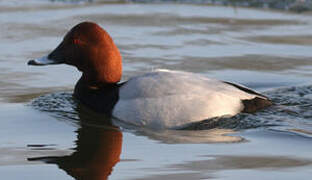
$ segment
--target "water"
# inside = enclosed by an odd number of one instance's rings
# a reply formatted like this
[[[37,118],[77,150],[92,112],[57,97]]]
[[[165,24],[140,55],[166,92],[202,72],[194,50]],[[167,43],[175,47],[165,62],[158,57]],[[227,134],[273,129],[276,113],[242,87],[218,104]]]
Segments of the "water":
[[[0,64],[0,138],[0,173],[4,179],[105,179],[108,175],[110,179],[287,179],[310,179],[312,171],[311,147],[312,121],[312,84],[311,80],[312,58],[312,20],[310,14],[295,14],[265,10],[184,4],[111,4],[95,3],[87,4],[53,3],[46,1],[32,1],[28,3],[17,1],[0,1]],[[44,55],[57,46],[66,32],[74,25],[85,20],[97,22],[111,34],[122,53],[124,65],[123,79],[158,68],[189,71],[212,77],[243,84],[259,91],[273,99],[275,106],[254,114],[241,114],[232,118],[215,119],[192,125],[184,130],[173,130],[153,131],[124,124],[113,119],[115,126],[111,126],[112,120],[92,112],[75,102],[71,95],[74,86],[80,75],[74,68],[63,65],[44,67],[30,67],[26,65],[27,60]]]

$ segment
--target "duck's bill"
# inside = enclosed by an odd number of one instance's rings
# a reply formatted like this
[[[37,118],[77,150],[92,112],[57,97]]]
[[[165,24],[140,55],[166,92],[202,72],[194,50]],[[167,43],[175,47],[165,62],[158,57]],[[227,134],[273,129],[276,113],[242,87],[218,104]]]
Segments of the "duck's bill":
[[[29,60],[27,64],[30,65],[40,66],[41,64],[41,66],[46,65],[56,64],[60,64],[64,63],[62,61],[58,61],[51,59],[48,58],[48,56],[46,56],[36,59]]]

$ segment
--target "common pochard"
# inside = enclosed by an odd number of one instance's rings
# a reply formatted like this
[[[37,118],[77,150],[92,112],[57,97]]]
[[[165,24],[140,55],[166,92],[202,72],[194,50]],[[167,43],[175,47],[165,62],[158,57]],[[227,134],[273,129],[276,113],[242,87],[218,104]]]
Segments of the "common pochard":
[[[233,116],[241,112],[251,113],[269,106],[273,103],[267,97],[243,86],[218,80],[208,78],[202,75],[186,72],[167,70],[157,70],[138,76],[131,78],[125,82],[120,82],[122,75],[122,58],[117,47],[108,33],[98,25],[92,22],[82,22],[74,27],[68,32],[59,46],[48,55],[38,59],[33,59],[28,62],[29,65],[38,65],[59,64],[63,63],[77,67],[82,73],[81,79],[77,82],[73,95],[79,102],[96,111],[112,116],[124,122],[134,125],[157,129],[174,128],[179,128],[187,126],[188,124],[212,118],[226,116]]]

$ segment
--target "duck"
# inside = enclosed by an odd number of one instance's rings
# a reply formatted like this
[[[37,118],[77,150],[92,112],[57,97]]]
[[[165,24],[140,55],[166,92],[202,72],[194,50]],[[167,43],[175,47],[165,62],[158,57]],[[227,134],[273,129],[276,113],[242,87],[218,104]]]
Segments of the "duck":
[[[73,96],[77,101],[96,112],[101,113],[125,123],[136,126],[157,129],[177,129],[185,127],[191,124],[214,118],[225,117],[231,117],[241,113],[254,113],[272,105],[272,101],[267,97],[257,92],[242,85],[216,79],[212,79],[200,74],[173,70],[161,69],[154,70],[128,79],[127,81],[121,82],[122,74],[122,57],[118,48],[115,44],[111,36],[99,25],[94,22],[85,21],[75,25],[65,36],[61,43],[52,51],[47,55],[40,58],[28,60],[28,65],[40,66],[54,64],[66,64],[76,67],[82,74],[75,86]]]

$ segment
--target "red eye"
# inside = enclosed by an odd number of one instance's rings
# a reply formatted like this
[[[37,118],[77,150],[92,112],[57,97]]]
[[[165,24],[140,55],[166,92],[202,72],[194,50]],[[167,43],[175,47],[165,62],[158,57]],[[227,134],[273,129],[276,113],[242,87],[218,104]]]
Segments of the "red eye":
[[[79,39],[75,39],[74,38],[73,43],[79,45],[77,44],[81,44],[81,41]]]

